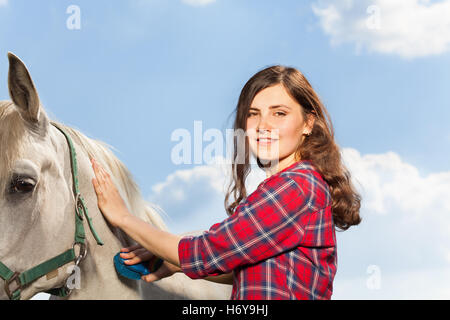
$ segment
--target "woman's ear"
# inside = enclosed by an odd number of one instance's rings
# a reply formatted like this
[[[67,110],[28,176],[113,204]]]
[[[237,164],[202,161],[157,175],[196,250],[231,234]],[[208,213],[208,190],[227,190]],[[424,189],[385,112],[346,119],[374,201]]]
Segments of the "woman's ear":
[[[314,126],[315,120],[315,115],[311,113],[308,113],[306,118],[306,122],[303,130],[303,134],[307,136],[311,135]]]

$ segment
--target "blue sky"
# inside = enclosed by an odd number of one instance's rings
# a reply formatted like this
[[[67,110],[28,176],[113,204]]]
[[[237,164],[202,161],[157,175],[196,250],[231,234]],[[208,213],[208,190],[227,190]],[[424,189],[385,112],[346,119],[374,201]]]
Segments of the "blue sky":
[[[168,213],[171,229],[182,232],[184,228],[202,229],[224,217],[223,194],[212,187],[223,179],[217,167],[204,164],[176,165],[171,159],[171,151],[176,144],[170,137],[174,130],[184,128],[193,133],[194,121],[202,121],[203,130],[214,128],[224,131],[232,126],[232,115],[242,86],[257,71],[271,64],[283,64],[296,67],[304,73],[323,100],[329,111],[335,127],[337,140],[365,197],[362,214],[365,220],[360,227],[339,235],[341,252],[335,291],[335,298],[359,298],[450,297],[450,292],[437,284],[430,285],[436,277],[450,279],[450,254],[448,230],[450,206],[445,197],[450,191],[450,130],[448,123],[450,116],[450,25],[444,17],[449,15],[450,1],[400,0],[277,1],[217,0],[53,1],[0,0],[0,69],[4,80],[0,86],[0,99],[9,99],[6,80],[8,67],[6,53],[12,51],[27,64],[49,116],[113,146],[117,154],[133,173],[146,198],[157,203]],[[72,4],[80,8],[80,30],[70,30],[66,24],[71,14],[65,11]],[[367,283],[374,274],[372,266],[378,267],[382,275],[382,288],[370,289]],[[411,279],[425,279],[411,289]],[[431,244],[437,244],[436,251],[425,253]],[[403,246],[401,236],[415,246]],[[374,5],[378,16],[366,9]],[[256,184],[261,175],[256,175],[251,183]],[[370,27],[374,17],[378,26]],[[433,227],[424,231],[424,223]],[[399,231],[410,226],[409,232]],[[384,240],[379,234],[389,234]]]

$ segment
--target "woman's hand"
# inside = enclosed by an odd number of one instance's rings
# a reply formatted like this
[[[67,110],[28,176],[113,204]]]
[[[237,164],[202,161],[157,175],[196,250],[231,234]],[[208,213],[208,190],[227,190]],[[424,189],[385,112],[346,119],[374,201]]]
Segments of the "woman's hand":
[[[113,226],[118,227],[126,216],[130,215],[125,203],[111,179],[110,175],[93,159],[91,159],[92,166],[95,174],[95,178],[91,179],[98,199],[98,206],[105,217]]]
[[[98,206],[105,217],[113,226],[121,228],[126,234],[144,247],[149,249],[165,261],[161,267],[156,272],[145,277],[144,280],[150,282],[166,277],[180,270],[178,266],[180,265],[178,253],[178,247],[181,237],[156,228],[150,224],[131,214],[128,210],[125,203],[111,179],[110,175],[93,159],[91,160],[95,175],[95,177],[92,181],[98,200]],[[148,252],[143,256],[148,257]],[[128,254],[133,254],[129,251]]]
[[[120,256],[124,259],[129,259],[123,262],[128,265],[133,265],[141,262],[145,262],[149,263],[152,259],[159,259],[149,251],[141,246],[139,244],[126,248],[122,248]],[[141,279],[147,282],[152,282],[168,277],[172,275],[176,272],[180,272],[182,270],[180,268],[169,263],[164,261],[162,265],[155,271],[147,275],[142,276]]]

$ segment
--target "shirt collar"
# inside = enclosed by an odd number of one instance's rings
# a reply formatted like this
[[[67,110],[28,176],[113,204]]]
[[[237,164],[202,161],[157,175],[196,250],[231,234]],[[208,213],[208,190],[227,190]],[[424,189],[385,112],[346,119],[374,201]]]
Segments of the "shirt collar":
[[[299,160],[289,166],[265,179],[258,185],[258,187],[260,186],[270,179],[280,175],[281,174],[285,172],[291,171],[306,170],[315,170],[310,160]]]

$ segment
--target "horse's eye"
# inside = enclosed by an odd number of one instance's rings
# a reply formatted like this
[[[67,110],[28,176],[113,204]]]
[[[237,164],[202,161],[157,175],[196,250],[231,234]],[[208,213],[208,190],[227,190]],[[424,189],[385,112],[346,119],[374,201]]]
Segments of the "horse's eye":
[[[15,178],[11,183],[10,188],[10,192],[13,193],[27,193],[33,191],[35,184],[33,180],[28,178]]]

